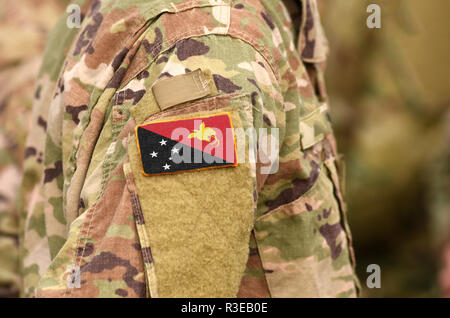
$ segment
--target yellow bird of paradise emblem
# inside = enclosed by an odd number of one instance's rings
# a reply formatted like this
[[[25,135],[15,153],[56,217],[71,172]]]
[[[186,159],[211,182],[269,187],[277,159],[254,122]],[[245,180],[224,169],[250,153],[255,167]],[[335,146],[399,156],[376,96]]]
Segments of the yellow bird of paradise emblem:
[[[216,136],[216,134],[215,130],[209,127],[206,127],[204,122],[202,122],[199,127],[199,129],[194,129],[193,133],[189,134],[188,138],[191,139],[195,138],[200,140],[210,142],[213,138],[214,140],[211,144],[215,147],[219,146],[220,143]]]

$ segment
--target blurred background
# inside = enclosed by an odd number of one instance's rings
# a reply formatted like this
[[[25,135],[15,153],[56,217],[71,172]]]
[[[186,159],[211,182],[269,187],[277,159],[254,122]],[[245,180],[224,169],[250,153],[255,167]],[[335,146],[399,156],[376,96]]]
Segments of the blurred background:
[[[441,272],[443,251],[447,243],[450,252],[450,58],[450,0],[383,0],[379,1],[351,0],[318,0],[322,14],[322,19],[331,49],[328,65],[327,80],[333,120],[340,150],[346,156],[347,188],[346,193],[357,261],[357,269],[365,297],[435,297],[444,295],[437,282],[450,281],[450,273]],[[25,153],[24,142],[30,121],[35,79],[48,32],[71,2],[63,0],[0,0],[0,250],[11,252],[0,255],[0,282],[9,288],[0,287],[0,297],[14,296],[16,292],[12,287],[17,286],[16,239],[18,228],[12,208],[20,181],[21,165]],[[378,264],[381,268],[381,289],[366,289],[366,269],[369,264]],[[369,29],[366,25],[367,7],[371,2],[381,6],[381,29]]]
[[[331,47],[327,73],[327,85],[338,144],[346,159],[347,185],[346,197],[349,208],[349,220],[353,233],[358,273],[363,287],[368,274],[366,270],[368,264],[378,264],[381,268],[381,289],[364,289],[363,297],[428,297],[441,295],[437,283],[444,243],[449,240],[450,228],[450,43],[450,0],[393,0],[375,1],[353,0],[321,0],[322,22]],[[381,29],[369,29],[366,25],[367,7],[372,2],[381,7]]]

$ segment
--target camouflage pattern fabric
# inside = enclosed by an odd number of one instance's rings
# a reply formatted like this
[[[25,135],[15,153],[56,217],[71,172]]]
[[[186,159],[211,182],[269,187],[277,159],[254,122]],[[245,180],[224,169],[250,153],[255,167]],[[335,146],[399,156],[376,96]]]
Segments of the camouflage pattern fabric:
[[[281,1],[179,0],[132,1],[94,0],[82,4],[83,22],[79,32],[66,29],[64,17],[49,40],[38,81],[27,151],[22,192],[24,295],[40,297],[224,297],[349,297],[357,294],[351,238],[347,223],[341,174],[343,169],[330,125],[323,75],[327,47],[314,0],[301,0],[299,30],[295,29],[285,5]],[[265,128],[267,132],[259,137],[255,152],[264,157],[263,143],[275,145],[277,159],[227,168],[148,177],[140,174],[134,135],[134,126],[158,120],[217,113],[224,110],[230,111],[238,127]],[[160,111],[151,87],[155,82],[191,72],[199,68],[210,75],[216,89],[210,96]],[[191,226],[188,213],[201,209],[204,213],[197,216],[190,241],[183,241],[175,234],[185,235]],[[211,220],[223,222],[223,228],[210,228]],[[176,255],[165,246],[178,246]],[[209,186],[212,192],[198,191]],[[220,188],[216,180],[226,181]],[[236,197],[226,196],[227,189]],[[261,171],[275,168],[270,174]]]
[[[31,107],[34,96],[34,82],[37,75],[46,36],[50,29],[55,24],[64,8],[62,1],[55,0],[43,2],[30,0],[18,1],[2,1],[0,3],[0,297],[8,297],[17,296],[20,288],[20,278],[18,245],[19,225],[16,201],[22,173],[22,167],[25,151],[25,142],[31,119]]]

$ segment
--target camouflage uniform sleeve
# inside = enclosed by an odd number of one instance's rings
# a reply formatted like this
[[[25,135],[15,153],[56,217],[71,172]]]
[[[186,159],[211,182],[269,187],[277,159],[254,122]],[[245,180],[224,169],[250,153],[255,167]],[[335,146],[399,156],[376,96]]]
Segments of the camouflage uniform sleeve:
[[[133,57],[131,64],[123,54],[114,59],[117,78],[113,77],[105,91],[104,96],[114,93],[107,106],[101,97],[90,113],[90,121],[86,121],[83,112],[78,113],[75,132],[84,125],[86,136],[103,116],[105,124],[88,159],[79,154],[77,159],[90,161],[78,200],[72,202],[72,190],[76,184],[77,173],[70,175],[70,161],[64,163],[68,176],[65,216],[70,227],[68,237],[58,252],[52,253],[52,260],[38,283],[36,296],[111,296],[115,295],[142,296],[142,270],[146,272],[147,294],[153,297],[164,296],[236,296],[248,257],[249,240],[256,203],[256,175],[248,160],[235,167],[194,171],[166,176],[145,177],[141,172],[141,162],[134,133],[134,126],[156,121],[229,114],[234,128],[269,127],[284,127],[284,117],[280,87],[269,64],[256,49],[244,41],[221,34],[226,31],[218,20],[228,17],[226,9],[214,6],[187,10],[175,15],[163,14],[144,31],[128,54]],[[156,83],[198,70],[199,68],[210,88],[210,94],[163,111],[154,97],[152,87]],[[129,281],[122,279],[122,262],[126,261],[140,274]],[[65,78],[64,92],[68,97],[74,90],[84,90],[78,82]],[[46,214],[47,231],[55,231],[59,222]],[[74,68],[85,61],[74,61],[70,55],[67,64]],[[249,270],[263,277],[262,267],[258,266]],[[89,147],[88,143],[96,137],[80,141],[83,150]],[[143,265],[134,246],[141,246]],[[111,281],[99,280],[99,276],[108,274]],[[180,28],[183,21],[189,21],[187,30]],[[71,116],[67,116],[65,125],[73,125]],[[234,141],[229,138],[219,141],[223,145]],[[130,223],[129,214],[134,216],[136,227]],[[48,162],[48,171],[55,169],[53,163]],[[49,179],[46,194],[52,194]],[[175,214],[169,218],[164,215],[168,210]],[[79,217],[71,218],[72,208]],[[278,140],[273,140],[273,147],[278,147]],[[50,122],[47,131],[54,131]],[[82,101],[74,101],[73,105],[80,105]],[[249,152],[245,151],[243,155],[248,158]],[[265,139],[272,139],[266,132]]]
[[[202,36],[189,36],[179,41],[173,46],[159,52],[151,63],[117,91],[110,114],[112,129],[123,142],[111,145],[111,135],[100,135],[96,150],[92,153],[93,162],[99,162],[99,167],[90,166],[87,180],[98,169],[105,173],[106,160],[110,166],[108,171],[113,171],[123,163],[123,170],[135,201],[131,208],[136,219],[136,231],[143,254],[149,295],[153,297],[216,297],[221,296],[234,297],[241,287],[241,294],[246,295],[250,286],[261,296],[269,296],[259,258],[247,264],[246,276],[251,283],[244,281],[241,285],[242,273],[246,269],[250,236],[256,207],[256,162],[250,163],[248,150],[240,154],[244,157],[237,167],[191,171],[169,175],[151,176],[143,175],[142,170],[143,161],[152,154],[162,156],[162,150],[141,148],[139,153],[136,137],[132,134],[129,138],[125,138],[128,127],[170,120],[174,121],[229,113],[234,128],[271,128],[284,126],[280,89],[268,62],[250,45],[233,37],[211,34]],[[192,73],[200,69],[210,89],[210,94],[202,98],[185,102],[162,111],[152,88],[158,83]],[[158,27],[151,27],[134,59],[135,63],[142,57],[146,61],[150,56],[147,50],[151,43],[148,39],[158,36]],[[82,201],[88,206],[95,198],[96,194],[82,191]],[[224,136],[218,142],[223,145],[234,141]],[[106,189],[101,202],[113,194]],[[246,150],[249,142],[241,138],[236,144],[243,143]],[[127,154],[120,149],[124,146],[128,147],[128,159],[123,159]],[[278,149],[278,140],[273,139],[271,147]],[[271,135],[265,132],[264,138],[270,139]],[[253,238],[253,251],[257,251]],[[168,161],[160,164],[174,165]],[[171,217],[167,217],[167,211],[171,211]]]
[[[123,88],[123,92],[128,92],[128,99],[143,94],[138,103],[130,109],[138,126],[169,120],[179,121],[188,118],[197,118],[200,122],[203,117],[226,113],[230,113],[235,133],[237,148],[245,150],[236,152],[240,160],[237,167],[186,172],[164,176],[143,175],[142,169],[153,148],[147,148],[140,139],[138,150],[133,136],[129,146],[130,162],[137,188],[145,226],[141,231],[147,231],[150,238],[148,244],[155,259],[159,261],[157,271],[158,280],[165,283],[154,287],[162,297],[184,296],[221,296],[234,297],[237,293],[241,296],[269,296],[264,274],[253,235],[251,239],[253,255],[248,261],[249,238],[253,227],[258,195],[257,178],[262,179],[253,155],[257,152],[256,140],[250,140],[249,135],[262,133],[266,143],[260,142],[260,150],[272,145],[272,156],[277,156],[279,144],[278,134],[284,134],[285,120],[280,86],[270,65],[256,49],[244,41],[228,36],[209,34],[210,35],[185,37],[168,50],[160,52],[154,62]],[[166,100],[172,94],[177,94],[175,87],[176,80],[199,69],[209,87],[209,95],[191,101],[188,93],[184,103],[163,110]],[[218,138],[217,145],[230,143],[229,137]],[[169,93],[159,91],[159,82],[168,86]],[[265,168],[268,172],[274,162],[265,161]],[[167,211],[171,211],[172,216],[167,219]],[[219,274],[225,270],[227,275]],[[192,223],[191,218],[195,218],[196,222]]]
[[[259,29],[247,37],[231,26],[227,34],[208,34],[208,30],[222,31],[214,23],[226,20],[226,10],[191,9],[176,15],[164,15],[156,21],[143,37],[141,49],[135,56],[135,64],[142,51],[151,63],[117,91],[117,112],[128,110],[137,127],[128,144],[130,167],[136,188],[142,222],[138,229],[142,244],[152,254],[153,268],[148,272],[150,294],[163,297],[184,296],[234,296],[270,296],[274,297],[312,295],[355,296],[355,282],[351,261],[350,235],[345,219],[345,208],[340,190],[339,172],[334,142],[326,115],[327,108],[314,93],[305,67],[299,61],[293,64],[295,73],[290,73],[283,58],[275,65],[263,47],[257,44],[258,32],[263,33],[267,50],[284,50],[282,36],[267,12],[263,10],[257,23]],[[174,122],[180,125],[180,120],[214,115],[229,111],[235,128],[257,132],[257,142],[236,136],[238,146],[243,143],[245,160],[234,168],[194,171],[173,175],[152,175],[167,171],[149,172],[145,169],[146,156],[156,155],[157,149],[144,147],[138,129],[149,127],[154,123]],[[203,72],[206,83],[213,84],[210,95],[167,108],[166,103],[171,94],[181,94],[175,80],[199,69]],[[200,33],[195,28],[182,32],[179,27],[184,20],[188,26],[191,19],[206,25]],[[326,288],[316,289],[318,282],[312,276],[319,271]],[[169,85],[169,93],[161,97],[158,83]],[[304,282],[306,286],[290,283],[291,279]],[[205,11],[210,12],[208,20],[201,20]],[[294,273],[282,270],[286,266],[292,266]],[[299,95],[297,83],[304,83]],[[232,21],[238,20],[239,12],[235,12]],[[322,259],[318,250],[322,249],[326,256]],[[248,14],[240,4],[236,4],[237,11],[243,9]],[[244,278],[239,274],[245,268]],[[193,224],[192,217],[199,221]],[[300,274],[305,269],[309,274]]]

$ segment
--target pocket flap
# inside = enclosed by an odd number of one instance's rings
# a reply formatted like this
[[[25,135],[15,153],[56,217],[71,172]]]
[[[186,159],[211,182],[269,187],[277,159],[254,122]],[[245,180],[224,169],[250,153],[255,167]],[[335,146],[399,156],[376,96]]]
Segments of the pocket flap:
[[[328,106],[325,102],[309,114],[302,118],[300,118],[300,123],[301,145],[303,150],[307,149],[319,142],[324,138],[327,133],[331,132],[331,127],[330,120],[328,114]]]

